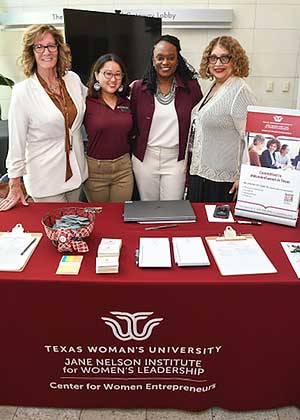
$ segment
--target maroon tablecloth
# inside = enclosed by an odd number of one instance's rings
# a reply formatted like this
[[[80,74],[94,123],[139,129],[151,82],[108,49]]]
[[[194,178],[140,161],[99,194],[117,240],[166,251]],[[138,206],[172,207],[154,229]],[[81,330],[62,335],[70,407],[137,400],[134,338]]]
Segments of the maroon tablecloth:
[[[233,226],[241,233],[252,233],[278,270],[276,274],[233,276],[221,276],[209,251],[211,266],[178,268],[173,261],[172,269],[139,269],[135,263],[135,252],[141,236],[215,236],[224,230],[226,223],[208,223],[203,204],[194,205],[198,222],[181,224],[177,228],[146,232],[143,225],[125,224],[122,220],[123,204],[103,204],[103,213],[97,215],[94,231],[88,241],[90,252],[84,256],[80,272],[77,276],[64,276],[55,274],[61,256],[45,234],[23,272],[0,272],[0,332],[1,336],[0,381],[0,404],[61,407],[170,408],[201,410],[214,406],[235,410],[261,409],[300,404],[300,313],[299,308],[300,284],[281,247],[280,241],[300,241],[299,229],[265,223],[261,226],[237,225]],[[18,207],[0,215],[0,231],[10,230],[17,223],[22,223],[27,231],[42,232],[41,218],[47,212],[59,204],[31,204],[28,208]],[[95,274],[96,249],[102,237],[114,237],[123,239],[119,274]]]

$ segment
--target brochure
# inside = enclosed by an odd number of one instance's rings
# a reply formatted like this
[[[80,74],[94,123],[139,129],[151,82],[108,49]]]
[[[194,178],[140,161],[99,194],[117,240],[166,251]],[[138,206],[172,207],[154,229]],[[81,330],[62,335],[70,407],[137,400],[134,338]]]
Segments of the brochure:
[[[171,263],[170,244],[168,238],[161,238],[141,237],[139,247],[139,254],[138,267],[162,267],[171,268]]]
[[[300,278],[300,243],[298,242],[281,242],[281,244],[298,278]]]
[[[210,263],[201,237],[173,237],[172,239],[174,254],[175,261],[178,266],[205,266],[210,265]]]

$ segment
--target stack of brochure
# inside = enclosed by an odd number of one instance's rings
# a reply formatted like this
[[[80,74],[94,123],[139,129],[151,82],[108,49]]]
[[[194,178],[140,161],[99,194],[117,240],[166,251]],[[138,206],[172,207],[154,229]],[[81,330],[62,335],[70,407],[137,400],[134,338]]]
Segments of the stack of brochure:
[[[96,260],[96,273],[119,273],[119,260],[120,252],[122,244],[122,239],[116,239],[102,238],[102,239],[99,245]]]
[[[176,262],[178,266],[202,266],[211,265],[209,260],[201,237],[173,237],[172,239],[173,245],[175,262]]]
[[[157,238],[141,237],[140,240],[138,262],[138,267],[158,267],[171,268],[171,259],[169,239],[167,238]]]

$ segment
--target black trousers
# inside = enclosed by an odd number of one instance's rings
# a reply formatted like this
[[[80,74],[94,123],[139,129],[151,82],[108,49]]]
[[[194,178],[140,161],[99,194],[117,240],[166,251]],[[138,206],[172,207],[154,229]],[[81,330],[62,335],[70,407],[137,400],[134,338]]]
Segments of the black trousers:
[[[189,183],[187,197],[191,202],[232,202],[234,194],[229,194],[229,190],[232,188],[233,182],[217,182],[206,179],[196,175],[189,175]]]

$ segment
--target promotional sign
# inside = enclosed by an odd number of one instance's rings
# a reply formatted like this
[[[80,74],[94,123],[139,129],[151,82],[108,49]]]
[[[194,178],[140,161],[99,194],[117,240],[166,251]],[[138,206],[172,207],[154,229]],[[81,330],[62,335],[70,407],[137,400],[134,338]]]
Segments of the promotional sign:
[[[249,148],[250,165],[242,164],[239,191],[235,211],[235,215],[273,222],[291,226],[295,226],[297,222],[300,186],[300,110],[271,108],[249,106],[248,110],[246,128],[247,144]]]

